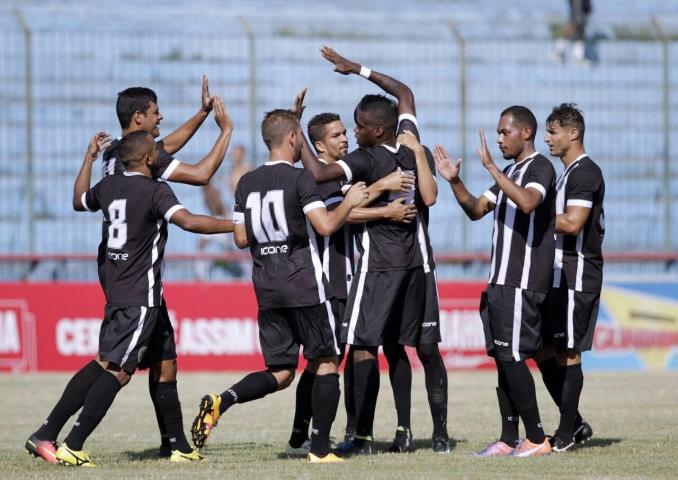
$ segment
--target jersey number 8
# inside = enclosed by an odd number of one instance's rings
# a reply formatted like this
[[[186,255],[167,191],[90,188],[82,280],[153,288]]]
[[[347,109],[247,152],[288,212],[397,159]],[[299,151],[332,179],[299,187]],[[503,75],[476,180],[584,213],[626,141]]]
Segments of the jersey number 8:
[[[108,207],[109,218],[110,224],[108,228],[108,236],[107,247],[113,249],[121,249],[125,244],[127,240],[126,207],[126,199],[115,199]]]

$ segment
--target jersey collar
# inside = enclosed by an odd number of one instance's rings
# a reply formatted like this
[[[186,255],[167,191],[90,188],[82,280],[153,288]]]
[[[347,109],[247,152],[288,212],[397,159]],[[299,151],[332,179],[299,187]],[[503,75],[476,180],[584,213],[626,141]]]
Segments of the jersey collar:
[[[266,166],[272,166],[280,164],[285,164],[294,168],[294,166],[288,162],[283,160],[274,160],[272,161],[268,161],[263,164]]]
[[[516,166],[520,165],[529,160],[534,158],[541,153],[538,151],[536,151],[529,155],[521,161],[514,164],[514,166]]]
[[[399,149],[400,145],[399,143],[396,143],[396,147],[395,148],[385,144],[379,145],[381,146],[388,150],[389,152],[393,153],[397,153]]]
[[[125,171],[124,170],[123,175],[128,176],[144,176],[142,173],[138,172],[133,172]]]

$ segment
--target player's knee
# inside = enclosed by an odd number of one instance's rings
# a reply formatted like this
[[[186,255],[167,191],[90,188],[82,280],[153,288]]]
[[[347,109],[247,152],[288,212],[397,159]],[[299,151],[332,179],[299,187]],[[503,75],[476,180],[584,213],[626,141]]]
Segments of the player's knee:
[[[353,353],[353,357],[354,363],[370,360],[375,360],[377,355],[377,348],[368,347],[370,348],[354,348]]]
[[[437,343],[432,343],[428,344],[421,344],[417,346],[417,354],[420,361],[425,368],[430,365],[437,360],[442,361],[442,357],[441,357]]]
[[[176,359],[172,359],[159,362],[159,382],[169,382],[176,381],[177,371],[177,364]]]
[[[278,384],[278,390],[282,390],[288,387],[293,381],[295,377],[295,369],[291,368],[287,369],[283,369],[274,371],[271,371],[276,380]]]
[[[336,355],[329,357],[322,357],[317,359],[317,375],[321,375],[334,374],[338,372],[338,360]]]

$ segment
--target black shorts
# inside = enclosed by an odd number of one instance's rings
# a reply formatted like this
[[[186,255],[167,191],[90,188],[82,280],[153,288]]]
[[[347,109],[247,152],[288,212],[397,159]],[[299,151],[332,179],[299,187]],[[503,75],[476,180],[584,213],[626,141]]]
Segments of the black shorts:
[[[579,292],[564,288],[554,288],[549,291],[542,310],[544,321],[543,332],[545,344],[553,345],[556,350],[561,352],[570,349],[580,352],[591,350],[598,315],[600,294],[589,292]]]
[[[542,348],[541,331],[541,314],[540,310],[547,293],[501,285],[488,285],[486,289],[481,295],[480,312],[485,336],[486,350],[489,356],[506,361],[520,361],[534,356]]]
[[[149,367],[152,362],[177,358],[173,329],[164,302],[161,307],[129,306],[106,306],[99,336],[99,354],[101,359],[116,365],[129,374],[133,374],[137,368],[143,369]]]
[[[335,336],[337,344],[341,347],[342,344],[341,339],[341,326],[345,313],[347,300],[345,299],[333,298],[330,300],[332,312],[334,316],[335,326]]]
[[[346,308],[341,335],[342,343],[358,346],[378,346],[383,344],[385,337],[390,337],[402,345],[415,346],[419,343],[421,324],[424,313],[425,288],[426,280],[423,268],[419,267],[413,269],[378,272],[359,272],[353,279]]]
[[[321,304],[307,307],[259,310],[258,319],[260,345],[267,367],[289,367],[296,368],[298,363],[299,347],[303,345],[303,355],[308,360],[314,360],[321,357],[330,357],[339,353],[334,330],[335,324],[330,303],[326,301]]]
[[[436,271],[432,270],[425,274],[426,278],[426,288],[424,310],[419,341],[418,344],[429,344],[441,342],[440,317],[439,300],[438,295]]]

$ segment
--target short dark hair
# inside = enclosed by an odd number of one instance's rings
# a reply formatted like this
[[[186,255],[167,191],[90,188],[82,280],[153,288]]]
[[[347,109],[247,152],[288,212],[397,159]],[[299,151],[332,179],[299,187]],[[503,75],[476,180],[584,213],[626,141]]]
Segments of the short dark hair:
[[[287,134],[297,128],[299,121],[295,114],[291,110],[285,109],[276,109],[266,113],[261,125],[261,129],[263,140],[269,150],[278,147],[282,142]]]
[[[116,112],[122,129],[125,129],[129,127],[133,115],[136,111],[147,112],[150,102],[157,103],[157,96],[153,90],[145,87],[131,87],[119,92],[116,104]]]
[[[313,145],[317,141],[321,141],[325,136],[325,126],[330,123],[341,120],[340,116],[335,113],[322,113],[313,117],[308,124],[307,128],[309,139]]]
[[[140,161],[146,154],[150,153],[150,149],[155,148],[155,142],[151,133],[142,130],[138,130],[125,135],[120,141],[118,148],[118,156],[120,160],[125,166],[134,165]]]
[[[518,105],[514,105],[503,110],[500,116],[510,115],[515,123],[520,126],[530,128],[532,132],[529,140],[534,141],[537,131],[537,120],[531,110],[526,107]]]
[[[570,127],[578,128],[580,135],[580,140],[584,140],[585,124],[582,112],[575,103],[563,103],[558,106],[554,107],[551,113],[548,117],[546,121],[547,126],[553,123],[558,124],[561,128]]]
[[[398,117],[397,103],[381,94],[378,95],[370,94],[364,96],[360,101],[357,106],[354,113],[355,119],[357,122],[357,112],[361,111],[369,114],[374,121],[385,129],[391,129],[395,131],[397,127]]]

